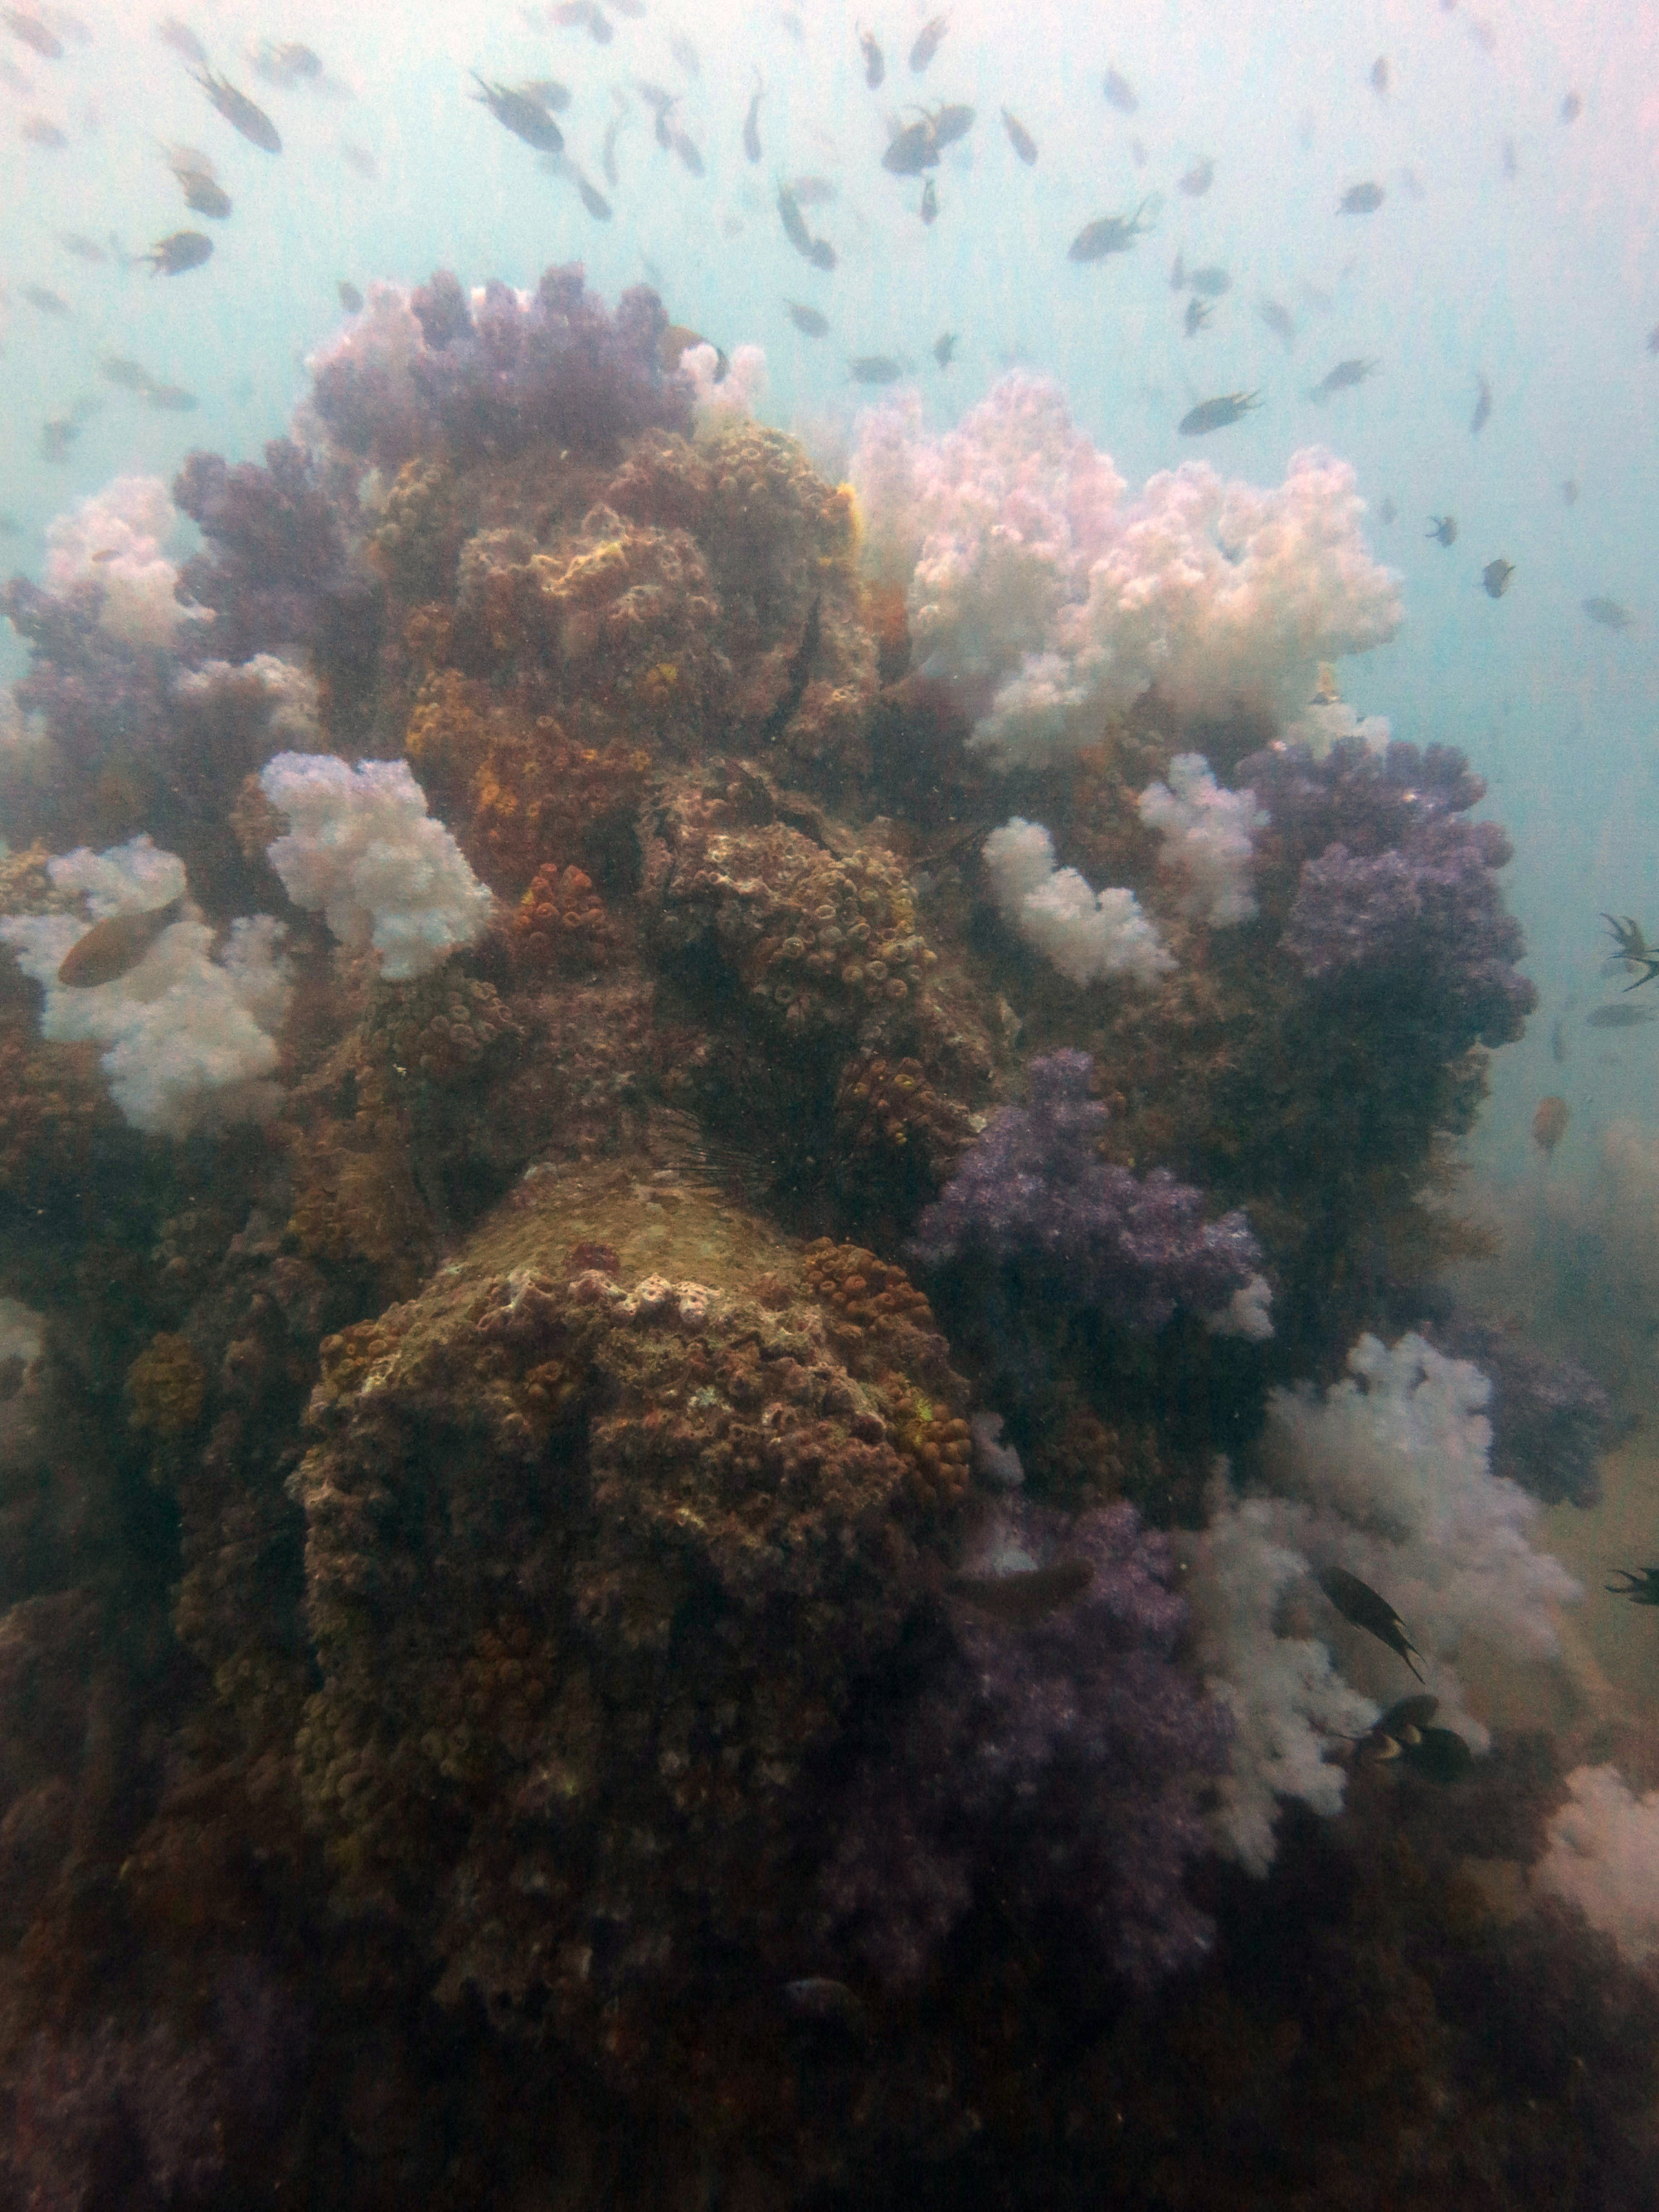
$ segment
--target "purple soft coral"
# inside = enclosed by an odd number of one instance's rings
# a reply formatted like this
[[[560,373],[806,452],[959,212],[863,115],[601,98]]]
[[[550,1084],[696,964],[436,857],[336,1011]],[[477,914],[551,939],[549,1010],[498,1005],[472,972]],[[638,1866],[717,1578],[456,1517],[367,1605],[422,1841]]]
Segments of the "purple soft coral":
[[[202,649],[237,663],[277,646],[316,642],[330,604],[361,592],[346,571],[344,548],[332,507],[314,480],[307,454],[286,438],[265,445],[265,467],[246,462],[231,465],[217,454],[197,450],[188,456],[172,488],[175,501],[200,527],[212,547],[187,563],[180,580],[180,593],[214,611],[216,618]]]
[[[1171,1568],[1168,1539],[1143,1530],[1132,1506],[1122,1502],[1075,1520],[1022,1504],[1011,1508],[999,1532],[1005,1559],[1085,1561],[1092,1573],[1082,1596],[1023,1626],[1006,1626],[958,1603],[952,1650],[908,1711],[892,1750],[861,1773],[824,1882],[826,1932],[891,1985],[913,1984],[994,1867],[1000,1903],[1022,1917],[1058,1906],[1115,1970],[1142,1987],[1198,1960],[1209,1947],[1212,1925],[1184,1893],[1183,1871],[1206,1844],[1197,1806],[1200,1790],[1224,1765],[1230,1728],[1222,1709],[1191,1685],[1174,1659],[1188,1609],[1167,1587]]]
[[[1205,1316],[1220,1313],[1260,1268],[1261,1251],[1241,1211],[1205,1222],[1202,1193],[1158,1168],[1141,1179],[1097,1155],[1107,1113],[1089,1094],[1093,1062],[1087,1054],[1067,1050],[1033,1060],[1028,1067],[1029,1103],[1005,1108],[994,1117],[937,1201],[921,1217],[913,1249],[923,1262],[936,1266],[978,1249],[1001,1261],[1032,1263],[1062,1283],[1066,1297],[1126,1327],[1157,1331],[1182,1307]]]
[[[1303,745],[1275,744],[1241,763],[1236,775],[1255,790],[1286,860],[1301,865],[1297,894],[1282,942],[1310,981],[1382,979],[1431,1008],[1448,1056],[1477,1042],[1495,1047],[1518,1036],[1536,999],[1533,986],[1515,967],[1525,951],[1521,929],[1504,908],[1494,874],[1512,857],[1509,842],[1498,824],[1464,819],[1486,789],[1456,749],[1395,742],[1379,756],[1358,739],[1346,739],[1319,761]]]
[[[586,289],[580,265],[549,268],[530,300],[493,280],[473,311],[451,272],[441,271],[410,301],[424,342],[409,363],[410,379],[446,442],[460,459],[507,455],[545,440],[585,453],[610,454],[623,438],[653,425],[684,430],[690,425],[690,392],[684,380],[665,374],[660,352],[669,319],[655,293],[642,286],[623,292],[613,317]],[[355,357],[344,356],[319,371],[314,398],[318,413],[346,447],[385,463],[408,458],[414,430],[396,396],[396,380]]]
[[[1492,872],[1510,858],[1509,842],[1498,825],[1445,816],[1422,821],[1409,831],[1401,847],[1369,858],[1338,842],[1305,864],[1282,944],[1308,976],[1316,981],[1388,973],[1391,980],[1410,979],[1414,991],[1431,1000],[1455,1049],[1477,1041],[1493,1048],[1518,1037],[1537,1000],[1534,988],[1513,964],[1525,951],[1520,927],[1504,909]]]

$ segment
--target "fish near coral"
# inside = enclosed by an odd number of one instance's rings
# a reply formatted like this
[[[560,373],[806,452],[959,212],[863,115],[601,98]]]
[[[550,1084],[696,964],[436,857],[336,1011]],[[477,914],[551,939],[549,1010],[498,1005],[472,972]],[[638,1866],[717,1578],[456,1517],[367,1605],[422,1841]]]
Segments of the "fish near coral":
[[[0,17],[15,37],[43,58],[50,59],[61,58],[65,52],[63,44],[40,18],[11,9],[0,9]]]
[[[1612,1570],[1623,1578],[1624,1587],[1610,1583],[1603,1586],[1610,1594],[1628,1599],[1638,1605],[1659,1607],[1659,1567],[1650,1567],[1639,1571]]]
[[[1067,251],[1067,258],[1080,264],[1090,264],[1115,254],[1127,252],[1146,227],[1140,220],[1148,203],[1144,201],[1131,216],[1102,216],[1085,226],[1075,237]]]
[[[1310,398],[1320,404],[1335,392],[1358,386],[1374,374],[1379,365],[1376,360],[1355,357],[1340,362],[1309,393]]]
[[[1372,1635],[1401,1656],[1420,1680],[1423,1677],[1417,1662],[1422,1656],[1411,1643],[1401,1619],[1382,1595],[1364,1582],[1340,1565],[1332,1565],[1320,1571],[1316,1580],[1339,1613],[1350,1624]]]
[[[191,72],[218,112],[244,137],[262,149],[276,155],[282,152],[282,139],[270,118],[253,102],[210,68]]]
[[[1188,410],[1177,426],[1178,434],[1188,437],[1206,434],[1237,422],[1248,412],[1256,410],[1261,404],[1256,392],[1237,392],[1208,398]]]
[[[1094,1565],[1085,1557],[1067,1557],[1045,1566],[990,1574],[957,1573],[949,1578],[950,1591],[975,1608],[1009,1626],[1025,1626],[1040,1620],[1083,1595],[1094,1579]]]
[[[1547,1159],[1552,1158],[1569,1125],[1570,1111],[1566,1100],[1558,1095],[1551,1095],[1540,1100],[1533,1115],[1530,1128],[1533,1140],[1543,1152]]]
[[[860,27],[856,31],[864,66],[866,86],[872,90],[879,88],[884,79],[884,58],[882,49],[872,33]]]
[[[1444,548],[1449,548],[1455,543],[1458,529],[1455,515],[1431,516],[1425,536]]]
[[[859,356],[849,361],[849,373],[853,381],[870,385],[884,385],[896,382],[904,374],[902,364],[891,357],[882,356]]]
[[[942,370],[948,369],[954,357],[959,341],[957,335],[952,332],[945,332],[935,341],[932,351],[938,367]]]
[[[1617,948],[1615,957],[1632,965],[1641,965],[1648,971],[1627,988],[1633,990],[1651,981],[1659,974],[1659,954],[1647,945],[1640,924],[1632,917],[1625,917],[1621,921],[1605,913],[1601,916],[1607,923]],[[1593,1023],[1596,1017],[1589,1018]]]
[[[539,152],[556,154],[563,152],[563,135],[542,100],[525,91],[500,84],[490,84],[473,73],[479,90],[468,97],[487,106],[494,117],[508,131]]]
[[[172,234],[158,242],[149,253],[137,258],[151,264],[153,274],[175,275],[204,264],[213,253],[213,242],[205,234],[186,230]]]
[[[118,914],[97,922],[73,945],[59,965],[56,981],[69,988],[94,988],[118,980],[139,964],[161,934],[182,915],[185,896],[182,893],[163,907],[145,911]]]
[[[1616,631],[1623,631],[1634,626],[1637,618],[1629,610],[1610,597],[1596,595],[1582,601],[1583,612],[1597,625]]]
[[[803,335],[814,338],[821,338],[828,334],[830,326],[826,317],[810,305],[787,299],[784,303],[792,325]]]
[[[950,27],[948,16],[941,13],[927,22],[913,44],[908,58],[910,70],[917,75],[925,71],[938,52]]]
[[[1018,159],[1027,166],[1034,165],[1038,158],[1038,149],[1030,134],[1006,106],[1000,112],[1011,144]]]

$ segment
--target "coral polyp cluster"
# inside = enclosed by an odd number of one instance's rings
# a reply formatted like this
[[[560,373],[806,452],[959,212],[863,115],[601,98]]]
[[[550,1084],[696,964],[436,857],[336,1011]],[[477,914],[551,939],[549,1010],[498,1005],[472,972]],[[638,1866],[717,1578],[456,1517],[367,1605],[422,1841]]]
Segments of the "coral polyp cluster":
[[[941,438],[902,407],[866,419],[852,491],[746,410],[760,357],[699,345],[642,287],[607,310],[568,266],[530,288],[374,285],[262,461],[192,453],[172,485],[125,478],[53,528],[46,579],[6,588],[30,660],[0,744],[0,2205],[329,2205],[890,2204],[1484,2204],[1629,2206],[1627,2147],[1650,2142],[1658,2015],[1626,1890],[1655,1779],[1636,1737],[1559,1746],[1484,1723],[1459,1639],[1481,1626],[1541,1669],[1577,1587],[1533,1541],[1540,1500],[1589,1500],[1613,1411],[1593,1377],[1450,1296],[1446,1155],[1533,1003],[1499,884],[1509,850],[1463,755],[1329,715],[1328,657],[1380,641],[1399,617],[1346,465],[1310,453],[1267,491],[1188,466],[1133,496],[1047,386],[1018,376]],[[1536,1891],[1503,1929],[1462,1863],[1498,1851]],[[1274,2164],[1240,2117],[1260,2107],[1297,2148]]]

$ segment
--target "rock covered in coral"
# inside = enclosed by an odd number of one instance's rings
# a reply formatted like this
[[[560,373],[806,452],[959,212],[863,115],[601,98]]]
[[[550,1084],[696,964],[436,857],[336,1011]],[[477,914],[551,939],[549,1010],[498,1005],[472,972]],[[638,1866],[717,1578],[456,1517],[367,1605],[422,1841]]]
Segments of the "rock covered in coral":
[[[551,1173],[528,1182],[418,1299],[331,1340],[312,1413],[315,1440],[295,1486],[307,1513],[309,1615],[324,1680],[301,1735],[307,1797],[329,1841],[343,1903],[392,1911],[417,1931],[447,1992],[476,1989],[501,2025],[548,2016],[577,2051],[632,2077],[686,2005],[708,2005],[726,1947],[783,1960],[806,1909],[819,1770],[842,1735],[861,1680],[893,1650],[921,1596],[922,1548],[940,1522],[935,1468],[968,1465],[962,1394],[923,1299],[880,1291],[862,1309],[820,1302],[806,1274],[845,1285],[873,1255],[808,1256],[720,1206],[673,1146],[605,1172]]]

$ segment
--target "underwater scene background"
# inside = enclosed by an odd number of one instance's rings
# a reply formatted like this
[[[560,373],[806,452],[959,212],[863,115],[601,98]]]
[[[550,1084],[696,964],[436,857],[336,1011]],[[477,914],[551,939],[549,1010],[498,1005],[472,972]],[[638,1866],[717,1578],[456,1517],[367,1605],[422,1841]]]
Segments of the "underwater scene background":
[[[953,2206],[1642,2208],[1659,2192],[1659,1487],[1647,1384],[1659,1323],[1653,410],[1658,363],[1656,12],[1472,6],[827,9],[582,0],[520,7],[70,9],[0,8],[0,386],[6,397],[0,725],[0,2208]]]

